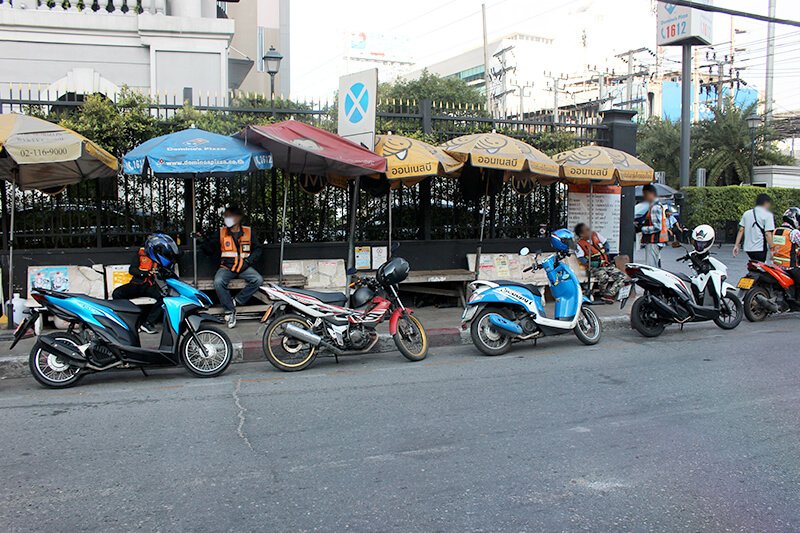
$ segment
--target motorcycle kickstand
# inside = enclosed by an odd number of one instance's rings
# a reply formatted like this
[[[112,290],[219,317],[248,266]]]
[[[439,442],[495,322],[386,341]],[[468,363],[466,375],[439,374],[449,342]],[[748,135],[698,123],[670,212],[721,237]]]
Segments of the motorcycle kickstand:
[[[682,331],[684,327],[684,325],[682,322],[680,325],[680,331]]]
[[[149,376],[145,370],[144,367],[140,367],[141,372],[142,372],[145,377],[149,377]]]

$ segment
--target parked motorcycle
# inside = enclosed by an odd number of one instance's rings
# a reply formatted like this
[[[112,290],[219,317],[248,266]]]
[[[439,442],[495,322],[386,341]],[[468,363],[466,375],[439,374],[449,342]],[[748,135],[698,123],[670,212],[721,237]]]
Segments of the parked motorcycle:
[[[486,355],[494,356],[506,353],[514,342],[574,332],[580,341],[588,345],[596,344],[600,340],[602,333],[601,323],[593,310],[586,306],[593,303],[583,294],[577,277],[570,267],[562,261],[574,247],[574,235],[569,230],[561,229],[551,234],[551,243],[557,252],[540,263],[535,258],[532,266],[525,268],[525,272],[541,268],[545,269],[555,301],[555,319],[547,318],[539,289],[535,285],[509,281],[477,281],[470,284],[473,290],[462,316],[462,328],[469,328],[474,345]],[[519,254],[526,257],[531,251],[524,247]]]
[[[675,273],[642,264],[630,263],[626,265],[626,270],[631,279],[630,283],[637,285],[644,290],[644,294],[634,302],[631,312],[631,324],[641,335],[648,337],[655,337],[661,334],[668,324],[713,320],[716,325],[723,329],[732,329],[738,326],[743,316],[743,306],[733,286],[727,282],[727,266],[711,256],[710,249],[714,241],[714,229],[707,225],[696,227],[692,234],[693,250],[688,250],[678,242],[671,244],[675,248],[683,248],[688,252],[676,261],[689,261],[695,275],[690,277],[682,273]],[[621,308],[625,307],[630,291],[630,285],[626,285],[621,292]]]
[[[183,365],[189,372],[198,377],[216,377],[225,371],[233,356],[233,346],[226,333],[205,323],[222,321],[202,311],[212,304],[208,296],[176,278],[171,271],[162,268],[155,280],[164,295],[163,301],[164,319],[160,345],[155,349],[141,347],[138,330],[143,320],[143,309],[128,300],[108,300],[44,289],[33,289],[32,297],[46,310],[70,325],[66,331],[39,336],[30,354],[29,367],[34,378],[42,385],[53,388],[64,388],[74,385],[87,374],[114,369],[141,369],[143,373],[147,367]],[[14,335],[13,348],[38,319],[41,311],[33,308],[27,317],[18,327]]]
[[[339,356],[362,354],[372,349],[378,341],[377,326],[389,317],[389,329],[398,350],[410,361],[421,361],[427,356],[428,346],[425,329],[410,309],[404,306],[398,294],[397,285],[408,277],[409,265],[403,258],[391,258],[377,269],[376,277],[358,277],[350,286],[355,289],[351,299],[352,308],[345,307],[348,298],[342,293],[330,293],[282,287],[271,282],[260,288],[270,299],[279,303],[269,309],[261,320],[267,324],[262,343],[264,354],[275,367],[284,371],[300,371],[313,363],[320,349],[326,349],[334,355],[337,361]],[[348,271],[351,276],[356,271]]]
[[[771,314],[783,313],[793,311],[800,311],[800,299],[795,295],[796,287],[793,279],[778,266],[761,262],[752,261],[748,262],[748,275],[740,279],[736,286],[744,292],[743,300],[744,312],[748,320],[752,322],[763,321]]]

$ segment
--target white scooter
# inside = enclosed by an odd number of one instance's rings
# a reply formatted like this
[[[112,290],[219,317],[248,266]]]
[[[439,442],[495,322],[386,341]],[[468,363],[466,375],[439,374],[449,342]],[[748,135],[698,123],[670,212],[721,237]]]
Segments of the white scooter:
[[[707,225],[697,226],[692,235],[693,249],[676,261],[690,261],[695,274],[691,277],[681,273],[673,273],[643,264],[631,263],[626,265],[627,274],[633,279],[621,289],[619,297],[623,309],[630,294],[631,284],[636,284],[644,289],[644,294],[634,302],[631,312],[631,322],[634,328],[646,337],[655,337],[661,334],[668,324],[713,320],[716,325],[723,329],[732,329],[738,326],[743,317],[743,306],[733,286],[727,282],[727,267],[720,261],[710,256],[710,248],[714,241],[714,229]],[[673,242],[673,248],[686,248],[679,243]]]

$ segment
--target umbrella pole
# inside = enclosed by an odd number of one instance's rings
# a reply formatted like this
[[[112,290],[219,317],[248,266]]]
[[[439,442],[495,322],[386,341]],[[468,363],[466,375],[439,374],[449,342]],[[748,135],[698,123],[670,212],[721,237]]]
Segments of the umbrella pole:
[[[193,277],[194,287],[198,288],[197,271],[197,245],[196,232],[197,234],[196,223],[197,218],[196,213],[196,176],[192,181],[192,232],[193,254]]]
[[[589,223],[592,228],[594,227],[593,208],[593,183],[590,182],[589,204]]]
[[[284,184],[284,193],[282,213],[282,225],[280,235],[280,255],[278,284],[281,284],[283,280],[283,267],[285,243],[285,236],[286,216],[288,192],[290,174],[292,150],[290,146],[287,151],[287,165],[283,172]]]
[[[490,177],[485,175],[486,179],[486,190],[483,203],[483,209],[480,232],[479,242],[477,247],[475,267],[476,279],[479,273],[480,264],[482,249],[482,245],[484,237],[484,232],[486,217],[487,207],[486,202],[488,198],[489,182]]]
[[[390,184],[390,186],[387,198],[388,202],[388,241],[387,256],[391,253],[392,241],[392,189]]]
[[[14,240],[15,218],[16,183],[18,170],[14,169],[12,173],[12,186],[11,191],[12,195],[10,217],[9,253],[9,259],[8,278],[9,288],[7,310],[7,323],[8,329],[14,329],[13,312],[13,258]]]

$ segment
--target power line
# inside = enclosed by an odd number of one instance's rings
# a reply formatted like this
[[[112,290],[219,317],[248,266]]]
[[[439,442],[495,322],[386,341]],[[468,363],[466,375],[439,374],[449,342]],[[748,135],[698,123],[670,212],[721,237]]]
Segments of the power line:
[[[800,27],[800,21],[796,21],[788,19],[784,19],[725,8],[708,4],[700,3],[688,0],[658,0],[659,2],[672,4],[683,7],[687,7],[713,13],[722,13],[761,21]]]

